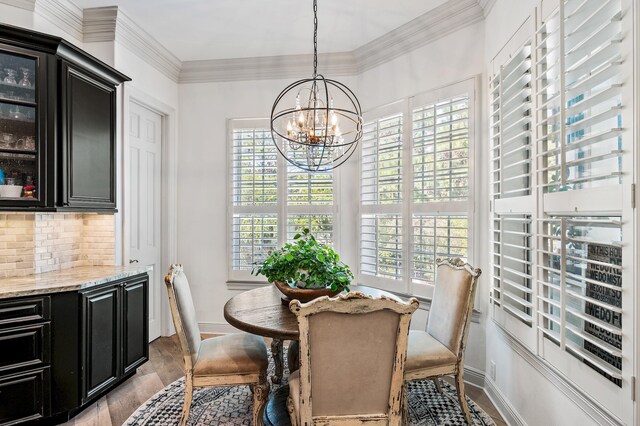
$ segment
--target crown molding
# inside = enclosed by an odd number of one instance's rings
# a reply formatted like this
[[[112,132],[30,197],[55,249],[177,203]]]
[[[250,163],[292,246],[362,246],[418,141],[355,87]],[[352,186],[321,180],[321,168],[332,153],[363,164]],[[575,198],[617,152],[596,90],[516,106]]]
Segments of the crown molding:
[[[356,49],[354,53],[358,65],[359,73],[368,70],[441,38],[469,25],[482,21],[484,17],[483,10],[476,0],[450,0],[445,3],[409,22],[362,46]]]
[[[180,83],[193,83],[276,79],[299,78],[306,75],[311,76],[313,59],[312,54],[290,55],[259,57],[209,60],[187,61],[183,62],[179,80]],[[318,54],[319,68],[328,75],[335,76],[342,76],[353,75],[357,73],[357,65],[351,52],[340,53]]]
[[[36,0],[0,0],[0,3],[3,4],[19,8],[30,11],[34,12]]]
[[[496,0],[477,0],[479,5],[483,8],[484,12],[484,16],[486,17],[491,11],[496,2]]]
[[[484,19],[483,10],[477,0],[451,0],[400,27],[350,52],[319,54],[319,66],[328,76],[346,76],[358,74],[427,44],[467,26]],[[285,55],[279,56],[188,61],[183,62],[178,83],[195,83],[290,78],[300,77],[311,73],[312,55]]]
[[[90,8],[84,10],[83,30],[84,34],[83,39],[85,43],[118,41],[134,53],[173,81],[178,82],[182,64],[179,59],[142,28],[117,6],[112,7]]]
[[[50,21],[55,25],[78,40],[83,40],[83,10],[69,0],[36,0],[34,10],[35,13]]]

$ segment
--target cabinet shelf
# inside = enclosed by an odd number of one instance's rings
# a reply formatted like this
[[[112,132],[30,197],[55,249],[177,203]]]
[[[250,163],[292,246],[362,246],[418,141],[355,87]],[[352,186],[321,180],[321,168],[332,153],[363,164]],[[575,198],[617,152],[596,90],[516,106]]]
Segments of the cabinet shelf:
[[[37,103],[33,100],[29,100],[17,98],[8,98],[0,94],[0,103],[2,103],[20,106],[33,107],[37,107]]]
[[[37,155],[37,151],[35,150],[13,149],[15,148],[0,148],[0,154],[12,154],[33,155]]]
[[[30,92],[35,92],[35,86],[24,86],[17,84],[5,83],[4,81],[0,81],[0,90],[16,90]]]

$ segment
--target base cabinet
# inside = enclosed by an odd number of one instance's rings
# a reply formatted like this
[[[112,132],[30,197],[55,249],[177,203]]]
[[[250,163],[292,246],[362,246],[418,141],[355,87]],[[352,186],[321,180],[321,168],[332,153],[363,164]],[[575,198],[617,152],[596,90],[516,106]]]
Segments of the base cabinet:
[[[51,294],[42,296],[0,300],[0,426],[28,423],[58,424],[64,422],[135,373],[136,368],[148,360],[148,276],[147,273],[106,283],[86,290]]]

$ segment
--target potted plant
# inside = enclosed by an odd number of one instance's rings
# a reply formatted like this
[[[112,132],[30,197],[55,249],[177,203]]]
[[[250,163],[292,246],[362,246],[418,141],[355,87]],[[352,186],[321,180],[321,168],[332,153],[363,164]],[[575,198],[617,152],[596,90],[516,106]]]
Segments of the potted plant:
[[[261,264],[257,264],[252,273],[256,275],[263,275],[283,293],[283,302],[287,303],[292,299],[296,299],[302,302],[307,302],[321,296],[334,296],[344,290],[348,291],[353,275],[349,267],[340,260],[339,256],[330,246],[319,243],[306,227],[301,234],[296,234],[292,242],[273,252]]]

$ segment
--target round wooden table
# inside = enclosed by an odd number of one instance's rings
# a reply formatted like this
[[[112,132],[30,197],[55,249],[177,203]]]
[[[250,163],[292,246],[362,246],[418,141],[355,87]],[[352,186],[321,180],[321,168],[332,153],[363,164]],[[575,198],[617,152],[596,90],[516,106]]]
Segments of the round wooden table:
[[[271,380],[275,383],[281,383],[283,366],[282,355],[283,341],[288,340],[293,342],[289,346],[289,363],[290,371],[296,371],[298,362],[298,347],[299,333],[297,320],[295,316],[281,300],[282,295],[275,286],[270,285],[241,293],[228,300],[224,307],[224,316],[228,323],[238,329],[257,335],[272,338],[271,349],[275,365],[275,373]],[[356,286],[356,290],[374,297],[385,296],[400,300],[399,298],[388,292],[365,286]]]

